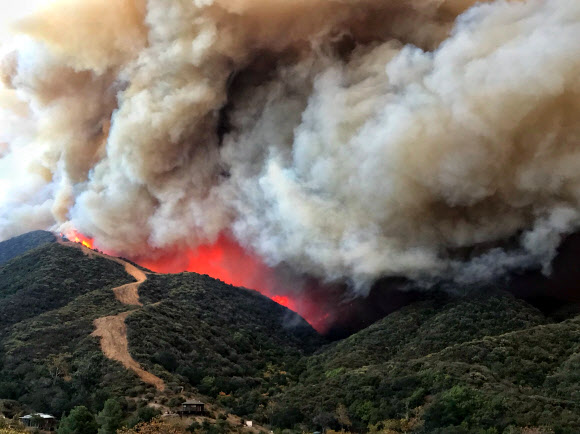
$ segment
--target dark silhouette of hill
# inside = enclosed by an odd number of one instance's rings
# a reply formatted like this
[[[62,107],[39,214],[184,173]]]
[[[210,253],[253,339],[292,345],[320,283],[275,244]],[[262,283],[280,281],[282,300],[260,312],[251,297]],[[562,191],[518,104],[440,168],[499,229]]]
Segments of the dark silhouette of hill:
[[[580,231],[564,238],[553,261],[550,273],[546,274],[539,268],[512,272],[499,281],[494,283],[519,298],[524,300],[556,320],[562,320],[580,313],[580,291],[577,286],[580,281]],[[402,277],[384,277],[375,283],[367,297],[354,299],[342,304],[337,307],[336,321],[327,333],[327,337],[332,340],[342,339],[370,325],[406,305],[428,299],[432,290],[426,291],[415,288],[412,282]],[[481,288],[452,288],[454,292],[468,294],[473,291],[481,291]],[[485,282],[484,288],[490,284]]]
[[[54,234],[44,231],[35,231],[21,235],[2,242],[0,242],[0,265],[28,251],[48,243],[52,243],[56,242],[56,238]]]
[[[578,286],[580,279],[580,233],[575,233],[565,238],[559,248],[558,253],[552,264],[550,275],[543,274],[541,270],[530,270],[512,274],[509,278],[508,285],[510,292],[534,305],[548,315],[557,319],[563,319],[580,313],[580,290]]]

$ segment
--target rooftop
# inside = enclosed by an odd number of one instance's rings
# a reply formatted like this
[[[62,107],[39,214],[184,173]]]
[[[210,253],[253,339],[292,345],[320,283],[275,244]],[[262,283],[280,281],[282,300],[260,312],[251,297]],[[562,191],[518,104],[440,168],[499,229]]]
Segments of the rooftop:
[[[196,400],[188,400],[183,403],[183,405],[204,405],[204,403],[200,401]]]
[[[48,414],[40,413],[33,413],[35,414],[30,414],[22,417],[19,419],[31,419],[35,417],[39,417],[43,419],[57,419],[53,416]]]

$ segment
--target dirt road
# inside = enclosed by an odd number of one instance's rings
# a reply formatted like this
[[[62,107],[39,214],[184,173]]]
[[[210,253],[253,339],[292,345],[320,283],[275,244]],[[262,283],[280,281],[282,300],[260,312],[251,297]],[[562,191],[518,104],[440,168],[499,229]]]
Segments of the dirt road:
[[[133,359],[129,352],[125,319],[136,310],[131,310],[117,315],[99,318],[94,321],[95,330],[91,335],[100,338],[101,349],[106,357],[119,362],[137,374],[143,381],[156,387],[160,392],[166,388],[163,380],[143,369],[138,362]],[[138,287],[147,280],[147,274],[143,271],[126,261],[90,249],[77,243],[60,241],[61,244],[81,249],[87,255],[91,258],[97,256],[116,262],[124,266],[127,273],[137,280],[134,282],[113,288],[116,299],[125,305],[143,306],[139,300]]]
[[[84,254],[92,258],[96,256],[119,263],[119,264],[124,266],[126,272],[134,278],[135,278],[136,282],[120,286],[113,289],[116,297],[121,303],[129,305],[135,305],[142,306],[142,303],[139,301],[138,290],[139,285],[147,279],[146,273],[130,263],[119,258],[107,255],[88,248],[81,244],[69,241],[64,241],[60,240],[59,243],[67,246],[81,249]]]
[[[116,297],[121,303],[129,305],[135,305],[142,306],[142,304],[139,300],[138,289],[141,283],[145,282],[147,275],[141,270],[129,263],[121,260],[116,262],[124,262],[125,271],[136,279],[137,282],[126,284],[113,289]]]
[[[132,311],[128,311],[118,315],[99,318],[94,321],[95,329],[91,336],[101,337],[101,348],[106,357],[112,360],[121,362],[126,368],[131,370],[137,374],[144,382],[154,386],[162,392],[165,388],[164,382],[158,377],[144,370],[131,356],[128,349],[127,330],[125,320]]]

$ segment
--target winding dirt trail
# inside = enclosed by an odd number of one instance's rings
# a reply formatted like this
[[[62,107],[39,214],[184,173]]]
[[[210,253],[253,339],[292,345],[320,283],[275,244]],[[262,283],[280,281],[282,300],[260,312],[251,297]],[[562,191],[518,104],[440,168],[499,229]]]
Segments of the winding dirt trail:
[[[94,320],[95,331],[90,335],[100,338],[101,349],[107,358],[120,362],[128,369],[133,371],[144,382],[155,386],[157,390],[164,391],[165,385],[162,379],[144,370],[138,362],[133,359],[129,352],[125,319],[136,310],[131,310],[117,315],[104,317]],[[64,245],[79,248],[91,258],[97,256],[116,262],[124,266],[126,272],[137,280],[128,284],[122,285],[113,289],[116,299],[124,304],[134,306],[143,306],[139,299],[138,289],[141,284],[147,280],[148,274],[126,261],[92,250],[78,243],[63,241],[58,242]]]
[[[128,305],[135,305],[142,306],[142,304],[139,300],[138,289],[141,283],[145,282],[147,278],[146,273],[129,263],[121,260],[116,261],[124,264],[126,272],[137,280],[136,282],[120,286],[113,289],[116,298],[122,303]]]
[[[112,360],[121,362],[126,368],[131,370],[137,374],[143,381],[156,387],[159,391],[163,391],[165,387],[163,380],[143,369],[131,356],[128,349],[127,330],[125,320],[132,311],[128,311],[118,315],[99,318],[94,321],[95,329],[91,336],[101,337],[101,348],[106,357]]]

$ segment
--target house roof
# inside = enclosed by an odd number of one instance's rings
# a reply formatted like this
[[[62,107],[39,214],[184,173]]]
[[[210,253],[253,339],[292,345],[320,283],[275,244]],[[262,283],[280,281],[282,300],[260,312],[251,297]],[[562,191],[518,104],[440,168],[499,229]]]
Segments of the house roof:
[[[34,417],[39,417],[43,419],[57,419],[53,416],[48,414],[40,413],[36,413],[34,414],[30,414],[19,418],[22,419],[31,419]]]
[[[183,405],[204,405],[204,403],[200,401],[196,400],[189,400],[185,402],[184,401]]]

